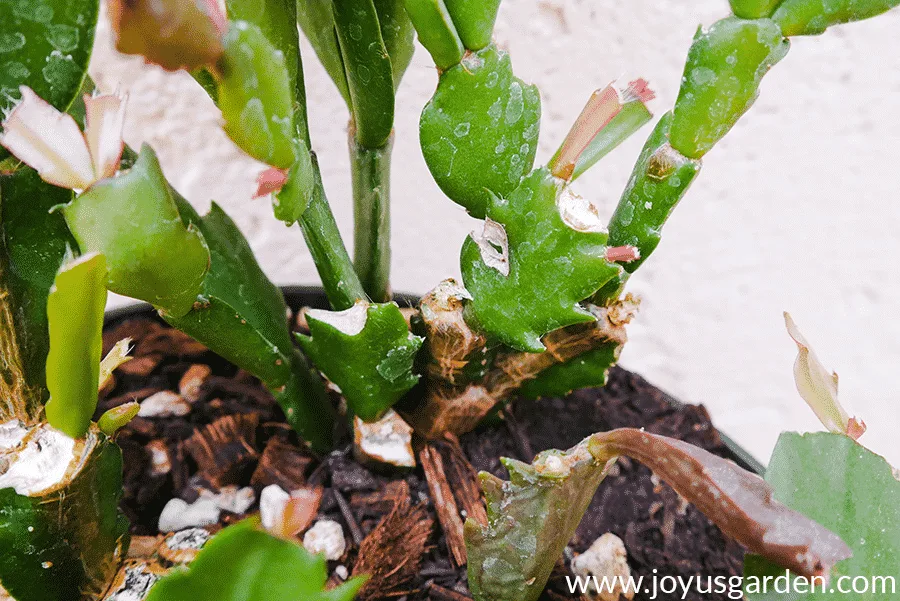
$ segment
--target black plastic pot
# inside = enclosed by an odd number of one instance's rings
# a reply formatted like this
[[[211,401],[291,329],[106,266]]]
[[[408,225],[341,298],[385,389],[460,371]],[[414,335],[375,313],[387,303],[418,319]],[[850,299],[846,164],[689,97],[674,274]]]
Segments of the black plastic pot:
[[[323,290],[317,287],[305,286],[284,286],[282,289],[287,303],[293,312],[303,307],[328,309],[329,305]],[[135,303],[135,304],[111,310],[106,313],[105,324],[108,327],[129,319],[137,317],[151,318],[163,323],[150,305],[145,303]],[[740,446],[724,433],[720,432],[721,439],[732,455],[731,459],[743,468],[754,472],[763,475],[765,471],[765,467],[745,449]],[[418,296],[406,294],[394,294],[394,300],[402,306],[415,306],[418,301]],[[663,393],[666,399],[674,406],[680,406],[684,404],[670,395]]]

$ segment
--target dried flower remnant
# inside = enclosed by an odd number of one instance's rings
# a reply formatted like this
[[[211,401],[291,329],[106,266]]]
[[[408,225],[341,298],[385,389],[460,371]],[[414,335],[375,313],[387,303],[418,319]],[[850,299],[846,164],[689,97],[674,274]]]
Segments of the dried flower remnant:
[[[549,165],[553,175],[567,181],[573,179],[578,161],[593,142],[629,104],[638,103],[649,119],[650,115],[643,106],[655,98],[655,93],[650,89],[647,80],[639,79],[631,82],[623,89],[617,86],[615,82],[600,90],[595,91],[571,129],[557,154]]]
[[[132,348],[131,344],[132,342],[130,338],[126,338],[117,342],[100,363],[100,369],[99,388],[102,389],[112,377],[114,371],[119,367],[133,359],[134,358],[128,355]]]
[[[798,392],[815,413],[824,426],[831,432],[844,434],[855,440],[859,439],[866,430],[865,422],[849,415],[838,399],[838,374],[826,369],[809,345],[789,313],[785,312],[784,317],[788,333],[798,346],[798,355],[794,364],[794,376]]]
[[[3,122],[0,144],[25,163],[36,170],[44,181],[57,186],[78,191],[86,190],[95,182],[114,175],[118,167],[124,145],[122,137],[127,96],[109,95],[85,96],[86,126],[83,134],[72,117],[59,111],[37,95],[32,89],[22,85],[20,89],[22,99],[10,112]]]

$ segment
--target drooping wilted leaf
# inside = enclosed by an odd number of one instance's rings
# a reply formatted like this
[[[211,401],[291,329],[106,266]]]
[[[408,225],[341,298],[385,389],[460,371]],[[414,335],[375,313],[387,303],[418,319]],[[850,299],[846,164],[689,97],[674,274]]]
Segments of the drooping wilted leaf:
[[[435,95],[424,108],[420,122],[420,141],[426,162],[437,183],[450,199],[463,206],[475,217],[484,218],[492,195],[506,197],[518,186],[522,177],[531,171],[535,157],[540,126],[541,102],[537,87],[527,85],[514,75],[509,54],[492,45],[465,57],[462,62],[442,73]]]
[[[566,452],[553,450],[540,453],[532,465],[505,458],[511,479],[508,483],[484,472],[481,477],[488,504],[488,524],[480,524],[470,519],[466,524],[466,537],[469,560],[469,585],[477,601],[532,601],[539,596],[552,570],[574,532],[602,479],[616,457],[624,454],[645,464],[686,499],[693,503],[725,532],[749,548],[807,576],[827,574],[835,563],[850,556],[850,550],[837,535],[772,498],[772,489],[760,478],[729,461],[683,442],[628,427],[593,435]]]
[[[841,434],[823,433],[802,434],[784,433],[779,439],[766,472],[766,481],[773,487],[775,497],[793,510],[801,512],[837,533],[846,541],[854,555],[836,565],[826,589],[840,587],[849,594],[855,577],[866,579],[868,590],[863,591],[857,580],[858,593],[852,592],[852,599],[863,601],[887,601],[895,599],[900,592],[900,484],[886,460]],[[782,576],[786,572],[764,558],[748,556],[745,566],[745,576],[757,578],[771,575]],[[795,601],[820,601],[842,597],[836,593],[823,591],[821,579],[815,592],[795,592],[791,598]],[[780,601],[784,596],[770,590],[764,595],[759,588],[753,589],[749,577],[744,588],[750,601]]]
[[[355,578],[331,590],[325,590],[327,567],[323,556],[310,554],[298,543],[275,537],[261,530],[256,520],[246,520],[222,531],[209,541],[187,569],[177,570],[155,583],[146,601],[351,601],[366,579]]]
[[[385,144],[393,129],[394,117],[394,80],[391,59],[384,42],[378,17],[373,0],[334,0],[333,5],[334,20],[349,91],[355,138],[365,148],[378,148]]]
[[[54,427],[73,438],[80,438],[87,432],[97,405],[102,347],[102,329],[107,296],[107,265],[104,255],[92,253],[64,265],[56,277],[47,300],[49,335],[49,353],[47,357],[47,386],[50,396],[45,408],[47,421]]]
[[[168,183],[165,179],[155,154],[150,147],[145,145],[133,167],[115,177],[102,180],[62,208],[67,224],[83,252],[100,252],[106,257],[109,274],[108,286],[111,291],[143,300],[174,316],[184,315],[194,306],[209,265],[209,251],[201,234],[193,227],[186,227],[183,223]]]
[[[311,336],[297,335],[300,343],[318,369],[340,388],[352,412],[365,421],[376,420],[418,382],[419,376],[413,373],[413,363],[423,339],[410,333],[398,306],[394,303],[370,304],[360,301],[354,307],[342,312],[311,310],[306,314]]]
[[[488,225],[503,230],[506,238],[473,235],[466,239],[462,249],[461,266],[465,286],[473,298],[469,305],[472,315],[486,332],[517,350],[538,352],[544,349],[540,339],[546,333],[568,325],[595,320],[591,313],[578,304],[620,273],[622,268],[606,260],[607,235],[600,225],[599,218],[584,200],[574,196],[560,179],[553,177],[546,168],[535,169],[506,199],[494,197],[487,206]]]

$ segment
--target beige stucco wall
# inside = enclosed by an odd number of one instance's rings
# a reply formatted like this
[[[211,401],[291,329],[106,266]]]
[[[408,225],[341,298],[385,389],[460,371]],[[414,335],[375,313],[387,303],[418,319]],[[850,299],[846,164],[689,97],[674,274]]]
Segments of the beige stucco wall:
[[[900,387],[893,379],[900,356],[900,273],[896,266],[900,212],[900,100],[900,11],[871,21],[835,29],[820,38],[795,40],[791,54],[766,77],[758,104],[706,159],[704,171],[666,228],[664,242],[631,285],[645,300],[621,363],[685,400],[707,404],[717,424],[764,460],[782,429],[812,430],[820,427],[795,392],[791,375],[794,347],[784,330],[781,311],[790,310],[825,362],[841,374],[842,396],[870,426],[863,442],[900,465]],[[545,104],[539,160],[547,160],[592,90],[616,78],[647,77],[659,94],[652,106],[659,115],[674,103],[686,52],[697,24],[708,24],[727,13],[727,0],[667,2],[644,0],[505,0],[495,37],[511,51],[517,75],[540,86]],[[150,142],[160,154],[168,178],[203,211],[214,198],[236,219],[271,276],[279,283],[316,283],[316,273],[297,227],[288,229],[273,219],[267,200],[250,200],[259,165],[242,156],[217,127],[217,110],[188,76],[167,74],[115,53],[103,27],[91,72],[104,90],[118,87],[131,93],[127,134],[128,143]],[[477,223],[441,195],[424,166],[417,140],[417,116],[435,87],[436,75],[427,54],[419,48],[399,94],[395,149],[393,259],[395,289],[423,293],[444,277],[456,275],[459,245]],[[313,138],[333,208],[349,241],[352,215],[345,144],[347,112],[308,46],[304,46]],[[608,215],[612,210],[649,127],[578,182],[578,190]]]

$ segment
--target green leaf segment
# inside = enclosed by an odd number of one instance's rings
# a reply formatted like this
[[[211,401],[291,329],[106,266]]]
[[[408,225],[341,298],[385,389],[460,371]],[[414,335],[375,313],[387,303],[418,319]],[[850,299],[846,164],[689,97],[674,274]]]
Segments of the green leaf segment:
[[[63,266],[56,278],[47,300],[50,346],[47,358],[47,386],[50,396],[45,408],[48,423],[73,438],[81,438],[88,430],[97,405],[102,344],[102,331],[107,294],[106,286],[107,266],[105,256],[91,253]]]
[[[62,208],[66,221],[82,252],[98,252],[106,255],[109,272],[109,290],[146,301],[173,317],[183,316],[193,307],[210,264],[209,250],[203,237],[195,227],[185,225],[180,216],[172,191],[163,174],[156,156],[150,147],[145,145],[130,171],[97,183]]]
[[[509,54],[492,45],[469,55],[458,64],[442,73],[437,90],[423,111],[420,122],[420,140],[424,157],[434,179],[449,198],[464,207],[475,217],[483,218],[492,195],[504,197],[516,189],[522,177],[530,172],[534,163],[540,126],[541,108],[540,96],[536,87],[527,85],[514,75]]]
[[[878,601],[896,598],[888,578],[900,583],[900,565],[897,560],[900,555],[900,483],[884,458],[873,453],[844,435],[828,433],[798,434],[785,432],[779,439],[766,472],[766,480],[774,489],[775,497],[789,507],[806,515],[842,536],[853,551],[853,556],[835,565],[829,587],[836,587],[840,583],[846,593],[852,593],[853,578],[862,577],[876,589],[853,595],[854,599]],[[784,569],[759,556],[747,556],[744,575],[762,578],[784,576]],[[836,595],[822,590],[821,580],[815,592],[796,592],[792,598],[798,601],[823,601]],[[750,601],[779,601],[784,595],[747,588],[745,593]],[[887,582],[885,590],[872,577],[878,577]]]
[[[210,249],[211,267],[203,283],[197,306],[184,316],[163,315],[169,323],[197,339],[222,356],[257,376],[273,391],[289,422],[316,450],[325,451],[331,447],[333,413],[320,378],[312,372],[305,359],[293,346],[285,317],[286,307],[281,291],[267,278],[258,264],[248,243],[232,220],[214,203],[206,217],[200,217],[189,203],[179,197],[177,203],[183,220],[202,233]]]
[[[488,333],[514,349],[539,353],[545,348],[540,338],[546,333],[572,324],[594,321],[595,317],[578,304],[621,272],[621,267],[606,261],[608,235],[587,220],[596,218],[586,207],[585,201],[574,196],[563,181],[551,175],[547,168],[534,170],[506,199],[495,197],[487,208],[488,226],[502,230],[501,239],[488,239],[488,235],[469,237],[463,245],[461,261],[464,283],[473,298],[468,307],[471,317]],[[570,222],[564,221],[564,216],[570,216]]]
[[[298,336],[301,345],[317,367],[339,386],[353,414],[366,421],[376,420],[418,382],[419,376],[412,372],[414,358],[424,340],[410,333],[405,320],[394,303],[372,304],[362,302],[343,312],[309,310],[306,315],[312,337]]]
[[[327,566],[323,556],[310,554],[300,544],[275,537],[260,529],[257,520],[251,519],[226,528],[210,540],[188,568],[177,570],[162,579],[151,589],[147,601],[351,601],[364,583],[364,578],[354,578],[333,589],[326,590]]]

